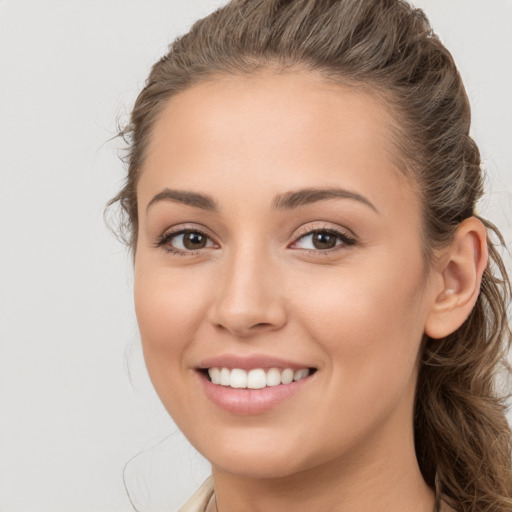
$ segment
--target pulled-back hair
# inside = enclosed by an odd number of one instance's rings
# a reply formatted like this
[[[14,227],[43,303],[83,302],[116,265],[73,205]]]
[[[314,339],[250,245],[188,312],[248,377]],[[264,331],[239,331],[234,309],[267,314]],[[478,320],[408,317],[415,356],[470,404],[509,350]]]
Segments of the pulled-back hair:
[[[479,149],[470,136],[470,107],[462,82],[451,55],[433,32],[424,13],[402,0],[234,0],[195,24],[189,32],[172,43],[167,54],[154,65],[144,88],[136,101],[129,124],[122,133],[129,145],[127,155],[128,173],[125,186],[109,204],[119,203],[125,215],[124,230],[125,240],[135,253],[138,227],[136,188],[155,121],[170,97],[199,82],[211,80],[220,75],[241,75],[272,69],[278,72],[299,69],[320,73],[328,80],[378,95],[394,118],[394,136],[403,170],[416,186],[423,208],[423,237],[426,268],[430,268],[435,250],[446,246],[463,220],[475,214],[475,206],[484,191]],[[478,216],[487,228],[490,259],[484,274],[477,302],[468,318],[457,331],[440,340],[423,339],[415,406],[414,424],[417,459],[425,480],[437,492],[438,506],[441,496],[458,511],[504,512],[512,510],[511,433],[505,414],[507,397],[499,395],[496,384],[497,376],[508,376],[506,357],[511,342],[506,309],[510,294],[510,285],[504,265],[491,237],[504,244],[499,231],[488,221]]]

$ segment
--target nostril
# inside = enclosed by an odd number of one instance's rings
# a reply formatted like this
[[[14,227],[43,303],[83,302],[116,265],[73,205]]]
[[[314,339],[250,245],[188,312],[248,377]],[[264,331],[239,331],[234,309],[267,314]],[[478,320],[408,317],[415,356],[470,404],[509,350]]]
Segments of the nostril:
[[[273,324],[267,323],[257,323],[250,328],[255,329],[263,329],[271,326]]]

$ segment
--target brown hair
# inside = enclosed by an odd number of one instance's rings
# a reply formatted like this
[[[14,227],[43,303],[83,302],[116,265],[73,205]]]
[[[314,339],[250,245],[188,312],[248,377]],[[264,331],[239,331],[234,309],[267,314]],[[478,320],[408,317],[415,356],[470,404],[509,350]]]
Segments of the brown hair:
[[[449,243],[460,222],[474,214],[475,205],[483,192],[479,150],[469,134],[470,107],[462,82],[451,55],[433,32],[423,12],[400,0],[232,0],[229,4],[194,24],[189,32],[172,43],[167,54],[153,66],[149,77],[134,106],[130,123],[122,133],[129,145],[127,156],[128,173],[125,185],[109,205],[119,202],[126,219],[121,228],[130,247],[135,252],[138,228],[136,187],[155,120],[170,97],[196,83],[224,74],[247,74],[271,67],[280,70],[301,68],[321,73],[326,79],[379,94],[396,120],[395,137],[406,172],[416,184],[423,204],[425,252],[427,269],[435,250]],[[511,341],[506,309],[510,293],[510,284],[500,254],[489,237],[490,260],[484,275],[477,303],[465,323],[454,333],[441,340],[424,339],[415,404],[415,437],[417,456],[424,478],[437,492],[439,509],[441,496],[458,511],[512,511],[511,433],[505,414],[505,397],[498,394],[495,380],[502,369],[508,377],[506,355]],[[503,244],[502,237],[493,225],[481,218],[487,229]]]

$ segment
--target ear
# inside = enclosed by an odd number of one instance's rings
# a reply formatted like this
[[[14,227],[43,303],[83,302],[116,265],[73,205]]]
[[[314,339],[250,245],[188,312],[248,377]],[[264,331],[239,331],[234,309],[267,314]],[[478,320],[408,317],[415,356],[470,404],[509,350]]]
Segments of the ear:
[[[436,288],[433,292],[433,301],[427,317],[425,328],[425,334],[432,338],[438,339],[447,336],[457,330],[464,322],[471,312],[479,295],[482,276],[488,262],[487,235],[486,229],[482,222],[475,217],[470,217],[460,224],[451,243],[443,252],[434,271],[441,278],[432,280],[436,284]]]

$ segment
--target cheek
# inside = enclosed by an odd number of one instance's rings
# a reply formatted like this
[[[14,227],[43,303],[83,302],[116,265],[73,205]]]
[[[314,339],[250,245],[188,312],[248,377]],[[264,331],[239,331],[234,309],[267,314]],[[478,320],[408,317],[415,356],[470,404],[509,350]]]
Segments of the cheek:
[[[164,267],[136,265],[134,288],[135,307],[146,367],[153,386],[162,403],[176,423],[186,425],[187,413],[194,400],[190,386],[186,384],[190,382],[191,371],[187,361],[188,349],[194,339],[205,315],[203,305],[205,301],[205,291]]]
[[[297,300],[305,306],[298,315],[329,356],[332,367],[341,368],[343,376],[357,382],[379,385],[379,378],[384,386],[391,379],[407,379],[414,368],[423,333],[425,312],[423,297],[424,274],[420,255],[415,264],[411,264],[411,257],[408,263],[381,255],[373,261],[338,269],[321,280],[305,284],[304,289],[309,291]]]
[[[134,293],[136,314],[145,358],[149,373],[153,381],[160,374],[165,374],[167,380],[172,374],[164,369],[170,365],[177,371],[185,369],[184,355],[187,347],[194,336],[204,314],[204,293],[191,283],[182,282],[184,278],[173,274],[171,270],[165,268],[145,269],[142,260],[140,264],[136,264]],[[159,386],[156,381],[155,387]]]
[[[389,417],[401,419],[393,424],[397,430],[408,424],[412,409],[417,376],[417,359],[423,331],[422,292],[422,274],[421,265],[414,269],[395,271],[392,266],[383,265],[374,270],[367,267],[365,273],[354,268],[340,269],[328,279],[304,284],[310,293],[296,299],[306,306],[298,314],[302,320],[302,329],[310,334],[326,356],[326,375],[325,400],[316,406],[316,420],[318,428],[324,429],[326,438],[333,440],[331,447],[350,445],[384,425]]]

